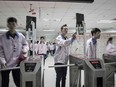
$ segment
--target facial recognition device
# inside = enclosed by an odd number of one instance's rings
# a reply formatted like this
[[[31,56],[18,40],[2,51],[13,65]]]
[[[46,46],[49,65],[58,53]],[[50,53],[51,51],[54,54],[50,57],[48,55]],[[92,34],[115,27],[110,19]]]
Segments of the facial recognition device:
[[[33,49],[32,53],[33,59],[35,56],[35,54],[34,49],[35,51],[34,45],[36,41],[36,32],[37,34],[36,29],[36,17],[28,16],[26,16],[26,39],[31,43],[32,41],[32,51]]]
[[[84,35],[84,14],[78,13],[76,13],[76,26],[78,30],[78,34],[80,35]]]
[[[41,84],[42,84],[41,75],[41,62],[39,61],[23,61],[23,63],[22,61],[20,65],[21,71],[21,87],[42,87]]]
[[[37,39],[36,38],[36,17],[28,16],[26,16],[26,33],[27,37],[26,35],[27,40]]]

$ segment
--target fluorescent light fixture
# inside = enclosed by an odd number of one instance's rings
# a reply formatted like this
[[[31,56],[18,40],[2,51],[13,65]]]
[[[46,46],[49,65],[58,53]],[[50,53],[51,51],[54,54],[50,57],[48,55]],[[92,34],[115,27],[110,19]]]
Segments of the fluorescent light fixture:
[[[111,23],[116,22],[115,20],[101,20],[96,23]]]
[[[76,32],[76,28],[75,30],[68,30],[68,33],[75,33]]]
[[[110,30],[108,31],[101,31],[104,33],[116,33],[116,30]]]
[[[50,36],[57,35],[55,34],[45,34],[43,35]]]
[[[59,23],[60,19],[49,19],[45,18],[43,19],[45,22],[49,21],[56,21],[57,22],[58,21]]]
[[[47,22],[48,21],[50,20],[48,19],[44,18],[46,19],[42,19]]]
[[[52,30],[47,29],[49,30],[42,30],[45,31],[56,31],[51,29]]]
[[[55,19],[52,21],[60,21],[60,19]]]

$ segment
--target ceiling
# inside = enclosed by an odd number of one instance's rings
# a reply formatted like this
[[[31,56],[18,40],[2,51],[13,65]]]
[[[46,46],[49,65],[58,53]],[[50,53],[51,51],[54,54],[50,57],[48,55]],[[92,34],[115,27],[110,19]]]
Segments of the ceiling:
[[[7,18],[12,16],[17,18],[18,22],[18,27],[21,29],[25,29],[26,23],[26,16],[33,16],[37,18],[37,36],[45,35],[47,37],[45,38],[51,39],[58,35],[60,28],[63,24],[67,24],[69,27],[69,32],[73,33],[74,31],[75,33],[76,21],[76,13],[79,13],[84,14],[84,18],[86,26],[87,31],[91,29],[92,28],[97,27],[103,30],[104,31],[106,30],[111,31],[112,29],[113,33],[116,29],[116,21],[114,20],[113,21],[112,23],[98,23],[101,21],[108,20],[116,19],[116,0],[94,0],[94,2],[92,3],[81,3],[57,2],[45,2],[39,1],[0,1],[0,28],[2,31],[5,27],[6,29],[6,22]],[[32,4],[31,7],[32,5],[31,9],[34,9],[34,11],[30,12],[30,4]],[[32,13],[37,13],[33,15]]]

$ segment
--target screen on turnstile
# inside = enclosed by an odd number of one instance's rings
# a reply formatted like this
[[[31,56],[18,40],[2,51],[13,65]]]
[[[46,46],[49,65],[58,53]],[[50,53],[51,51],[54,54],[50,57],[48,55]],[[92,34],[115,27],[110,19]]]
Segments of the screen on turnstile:
[[[102,68],[100,62],[101,61],[90,61],[90,62],[93,66],[95,69],[99,69]]]
[[[33,72],[35,68],[36,64],[37,63],[25,63],[25,72]]]

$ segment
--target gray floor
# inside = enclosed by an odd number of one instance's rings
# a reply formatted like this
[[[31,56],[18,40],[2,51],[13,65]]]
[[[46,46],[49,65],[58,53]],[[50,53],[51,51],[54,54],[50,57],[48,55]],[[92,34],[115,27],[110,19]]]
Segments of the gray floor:
[[[51,56],[50,56],[46,59],[45,64],[45,73],[44,74],[45,76],[44,81],[45,79],[44,85],[45,83],[45,87],[55,87],[55,79],[56,81],[55,76],[56,76],[54,68],[48,68],[48,66],[54,65],[53,57]],[[16,87],[13,82],[12,76],[10,76],[10,83],[9,87]],[[69,76],[68,78],[69,74],[68,72],[67,75],[66,87],[69,87]]]

